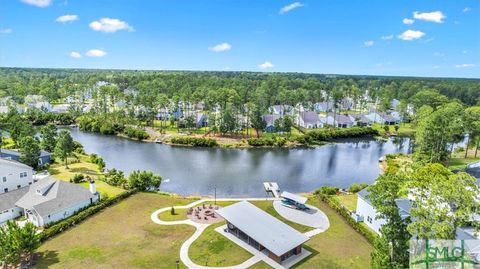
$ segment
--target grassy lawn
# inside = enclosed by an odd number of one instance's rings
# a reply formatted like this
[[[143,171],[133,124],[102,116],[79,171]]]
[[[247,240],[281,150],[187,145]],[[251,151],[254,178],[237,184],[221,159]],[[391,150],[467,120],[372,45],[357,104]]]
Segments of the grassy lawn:
[[[191,246],[189,250],[189,255],[192,260],[199,265],[212,266],[218,267],[219,266],[228,266],[240,264],[250,258],[252,255],[232,241],[215,231],[214,229],[227,223],[224,221],[209,226]]]
[[[357,200],[357,194],[341,194],[343,195],[338,195],[334,196],[334,200],[335,198],[341,205],[345,206],[348,210],[352,211],[356,210]]]
[[[62,162],[52,164],[48,170],[53,178],[68,181],[76,174],[83,174],[92,178],[96,180],[96,187],[98,192],[108,195],[108,197],[113,197],[119,194],[124,191],[123,189],[110,185],[98,179],[101,174],[96,165],[88,162],[88,156],[84,155],[78,155],[80,161],[76,163],[72,163],[68,164],[68,170]],[[85,188],[89,188],[89,182],[83,182],[79,184],[85,187]],[[77,159],[69,158],[69,162],[72,162]]]
[[[412,127],[411,123],[401,123],[398,132],[396,131],[395,130],[394,126],[389,126],[389,134],[394,134],[400,136],[413,136],[415,132],[415,129]],[[384,126],[378,123],[374,123],[372,126],[373,129],[377,130],[380,134],[381,135],[385,135],[385,133]]]
[[[194,233],[194,227],[188,225],[170,226],[164,226],[153,223],[150,218],[151,213],[160,208],[170,206],[173,202],[177,205],[183,205],[194,201],[190,199],[177,198],[151,193],[139,193],[109,208],[71,229],[44,243],[39,250],[41,257],[35,268],[175,268],[175,262],[178,258],[179,250],[182,243]],[[185,268],[182,264],[180,268]]]
[[[468,150],[467,158],[465,158],[465,151],[458,152],[454,152],[452,158],[449,163],[449,168],[452,170],[464,170],[470,162],[471,163],[472,163],[480,160],[480,151],[477,155],[477,157],[475,157],[475,149],[473,148]]]
[[[312,228],[286,220],[286,219],[279,215],[273,206],[273,202],[271,201],[251,201],[251,203],[275,217],[298,231],[303,233],[312,230]]]
[[[295,268],[316,268],[320,269],[347,268],[370,268],[370,254],[374,248],[368,241],[349,226],[343,218],[332,209],[316,198],[310,197],[308,203],[317,207],[321,210],[328,216],[330,223],[330,228],[325,232],[315,236],[305,243],[305,248],[314,253],[310,257],[293,267]]]

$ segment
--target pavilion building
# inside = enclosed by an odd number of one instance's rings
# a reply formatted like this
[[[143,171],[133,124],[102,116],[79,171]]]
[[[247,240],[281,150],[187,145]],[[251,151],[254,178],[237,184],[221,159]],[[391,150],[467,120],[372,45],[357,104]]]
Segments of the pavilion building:
[[[256,249],[266,254],[271,259],[280,264],[287,259],[292,256],[301,254],[302,250],[302,245],[310,238],[305,235],[292,228],[286,224],[250,203],[246,201],[242,201],[215,211],[227,221],[227,228],[228,232],[236,236]]]

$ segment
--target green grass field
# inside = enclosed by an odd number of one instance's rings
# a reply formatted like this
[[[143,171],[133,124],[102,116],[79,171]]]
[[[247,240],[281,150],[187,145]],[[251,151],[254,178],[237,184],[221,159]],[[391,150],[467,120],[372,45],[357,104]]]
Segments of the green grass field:
[[[75,163],[68,163],[68,170],[63,163],[56,163],[51,165],[48,170],[50,173],[52,178],[68,181],[76,174],[84,174],[85,176],[89,176],[96,181],[96,188],[99,193],[108,195],[108,197],[113,197],[123,192],[124,190],[118,187],[112,186],[100,180],[101,173],[98,169],[97,165],[92,163],[88,162],[88,157],[85,155],[78,155],[80,161]],[[79,184],[85,188],[89,188],[89,182],[83,182]],[[73,158],[69,158],[69,162],[77,161]]]
[[[153,223],[150,218],[150,214],[157,209],[170,206],[172,201],[178,205],[188,204],[194,200],[189,199],[177,198],[151,193],[139,193],[101,212],[69,230],[45,242],[39,249],[40,257],[35,268],[174,268],[181,244],[195,231],[194,227],[188,225],[170,226],[164,226]],[[182,264],[180,268],[185,268]]]
[[[71,229],[44,243],[39,250],[41,256],[35,268],[174,268],[181,244],[194,232],[194,228],[187,225],[164,226],[153,223],[150,218],[150,214],[160,208],[187,204],[195,200],[150,193],[138,193],[114,206],[110,207]],[[346,223],[342,217],[316,198],[311,197],[308,203],[320,208],[328,217],[331,225],[327,231],[311,238],[304,246],[314,254],[293,268],[369,268],[372,246]],[[252,255],[213,230],[224,222],[210,226],[195,242],[190,249],[190,257],[200,265],[221,266],[238,264],[248,259]],[[253,203],[278,218],[278,213],[272,213],[273,207],[270,201],[261,201]],[[307,227],[286,222],[297,230],[304,231]],[[251,268],[271,268],[266,264],[262,262],[256,264]],[[225,206],[235,202],[219,202],[219,206]],[[179,215],[174,215],[176,219],[183,215],[180,209],[176,209]],[[165,215],[161,215],[162,219],[167,218],[171,211],[167,211]]]
[[[346,207],[348,210],[353,211],[356,209],[357,199],[357,194],[352,194],[346,195],[348,194],[344,194],[340,195],[337,195],[333,197],[335,199],[342,205]]]

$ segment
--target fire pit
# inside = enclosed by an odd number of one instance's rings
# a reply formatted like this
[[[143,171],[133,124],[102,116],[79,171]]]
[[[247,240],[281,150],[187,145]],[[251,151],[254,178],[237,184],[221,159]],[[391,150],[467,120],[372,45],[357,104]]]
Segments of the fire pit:
[[[214,216],[215,212],[212,210],[205,210],[204,213],[204,215],[209,216]]]
[[[189,210],[187,214],[187,217],[191,220],[198,223],[215,223],[219,222],[223,220],[223,218],[216,214],[215,213],[216,209],[220,208],[219,207],[215,205],[204,205],[206,204],[189,209]]]

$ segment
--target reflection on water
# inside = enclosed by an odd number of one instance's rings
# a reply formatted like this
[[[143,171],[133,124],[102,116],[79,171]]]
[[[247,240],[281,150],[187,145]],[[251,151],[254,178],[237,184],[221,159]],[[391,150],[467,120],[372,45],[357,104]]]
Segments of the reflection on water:
[[[410,147],[408,138],[397,138],[386,141],[366,140],[344,140],[312,149],[308,148],[286,149],[222,149],[177,147],[165,145],[138,142],[112,136],[105,136],[73,130],[72,134],[73,138],[83,144],[87,152],[100,154],[105,160],[109,169],[114,167],[123,171],[127,174],[134,170],[151,170],[171,180],[162,184],[162,190],[184,194],[195,194],[212,195],[216,186],[218,196],[259,196],[264,195],[262,181],[277,181],[282,189],[297,192],[311,191],[323,185],[332,185],[342,187],[347,187],[354,183],[365,182],[373,182],[379,174],[378,159],[385,154],[400,152],[407,152]]]

